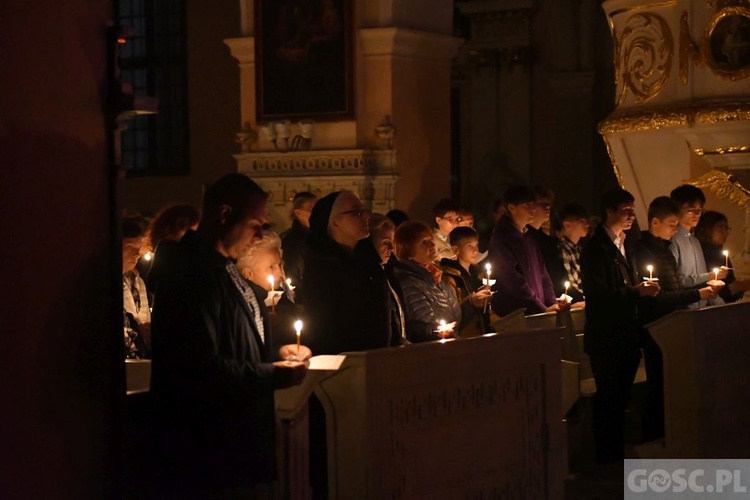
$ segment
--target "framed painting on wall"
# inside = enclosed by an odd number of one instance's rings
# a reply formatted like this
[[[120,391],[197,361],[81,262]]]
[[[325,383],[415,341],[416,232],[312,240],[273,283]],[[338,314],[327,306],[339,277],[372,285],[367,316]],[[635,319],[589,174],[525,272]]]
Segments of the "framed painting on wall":
[[[709,22],[705,32],[703,46],[703,55],[710,69],[718,76],[726,80],[734,81],[744,79],[750,76],[750,9],[742,6],[725,7],[714,15]]]
[[[280,119],[311,118],[318,120],[339,120],[353,117],[353,73],[352,0],[255,0],[256,103],[258,123]]]

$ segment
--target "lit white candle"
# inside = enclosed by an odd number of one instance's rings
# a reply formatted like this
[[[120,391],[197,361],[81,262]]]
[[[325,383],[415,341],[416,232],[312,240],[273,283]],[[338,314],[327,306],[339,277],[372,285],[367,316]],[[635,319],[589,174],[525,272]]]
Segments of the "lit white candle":
[[[725,257],[725,267],[729,268],[728,261],[728,257],[729,253],[728,250],[723,250],[723,252],[722,252]]]
[[[275,279],[273,275],[268,275],[267,280],[270,284],[271,286],[271,291],[274,292],[275,290]]]
[[[298,320],[295,321],[294,326],[296,332],[297,346],[297,356],[299,360],[300,347],[300,344],[301,332],[303,325],[302,321],[298,319]]]
[[[653,280],[653,266],[648,264],[647,269],[649,273],[649,280]]]
[[[565,295],[569,294],[568,293],[568,290],[570,286],[570,282],[569,281],[565,281],[564,284],[565,291]]]
[[[490,263],[486,263],[485,267],[486,271],[488,286],[491,275],[491,265]]]
[[[286,284],[289,289],[292,289],[292,284],[291,286],[292,281],[291,278],[287,278],[286,280]]]
[[[715,268],[714,267],[713,272],[715,275],[715,280],[719,280],[718,279],[719,268]]]

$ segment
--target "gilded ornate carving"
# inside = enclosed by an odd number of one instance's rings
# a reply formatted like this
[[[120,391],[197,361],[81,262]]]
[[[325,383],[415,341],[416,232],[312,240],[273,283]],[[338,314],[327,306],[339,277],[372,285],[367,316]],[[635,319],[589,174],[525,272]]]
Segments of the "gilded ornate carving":
[[[618,106],[626,99],[628,91],[632,92],[637,103],[645,102],[657,96],[666,83],[669,77],[674,47],[671,31],[667,23],[661,16],[651,13],[638,13],[632,15],[624,24],[620,35],[616,41],[616,50],[617,56],[616,75],[621,75],[621,89],[617,99]]]
[[[627,113],[616,113],[600,123],[598,129],[601,135],[605,135],[628,132],[652,130],[696,124],[709,124],[736,121],[750,121],[750,102],[717,104],[667,109],[642,111]]]
[[[750,202],[750,191],[739,183],[734,177],[718,169],[713,169],[697,179],[684,181],[701,188],[706,188],[716,194],[719,198],[723,198],[741,207],[746,207]]]
[[[680,35],[679,58],[679,77],[682,85],[687,85],[689,76],[689,67],[691,62],[700,67],[704,65],[705,63],[697,46],[690,37],[690,30],[688,20],[688,12],[682,11],[680,21]]]
[[[702,48],[701,47],[703,59],[715,75],[725,80],[732,81],[742,80],[750,76],[750,51],[747,46],[750,42],[750,9],[747,5],[743,6],[736,5],[722,8],[710,18],[704,33]]]
[[[732,146],[728,147],[722,148],[705,149],[699,148],[693,151],[699,156],[707,156],[731,154],[744,153],[750,152],[750,146]]]
[[[604,140],[609,157],[617,180],[620,187],[625,188],[624,183],[620,169],[613,152],[609,141],[605,135]]]

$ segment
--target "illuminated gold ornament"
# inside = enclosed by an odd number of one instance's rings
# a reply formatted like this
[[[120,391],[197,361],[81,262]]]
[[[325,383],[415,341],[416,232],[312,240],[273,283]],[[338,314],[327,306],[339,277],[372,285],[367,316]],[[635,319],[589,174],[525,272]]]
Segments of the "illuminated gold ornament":
[[[709,189],[720,198],[725,199],[743,208],[747,206],[750,202],[750,191],[735,180],[735,178],[727,173],[717,169],[712,170],[694,180],[688,180],[684,182],[693,185],[697,187]]]
[[[632,92],[637,103],[645,102],[657,96],[665,85],[669,77],[674,47],[671,31],[666,21],[661,16],[651,13],[638,13],[632,15],[625,23],[619,36],[616,35],[615,42],[616,59],[615,74],[617,80],[621,75],[621,89],[616,102],[618,106],[625,101],[628,91]]]

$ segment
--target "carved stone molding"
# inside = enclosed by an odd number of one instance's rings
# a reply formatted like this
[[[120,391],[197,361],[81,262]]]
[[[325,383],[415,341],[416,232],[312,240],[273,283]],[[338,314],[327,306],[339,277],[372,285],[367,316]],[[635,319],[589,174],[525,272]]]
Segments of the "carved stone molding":
[[[396,150],[337,150],[335,151],[309,151],[281,153],[277,152],[266,152],[248,153],[233,155],[238,164],[238,171],[254,178],[271,177],[281,177],[351,175],[396,175]]]
[[[466,61],[470,66],[511,65],[529,65],[533,58],[532,35],[532,27],[535,10],[532,2],[525,0],[519,0],[514,2],[483,1],[461,2],[458,6],[462,13],[470,17],[471,25],[471,38],[464,47],[466,54]]]

